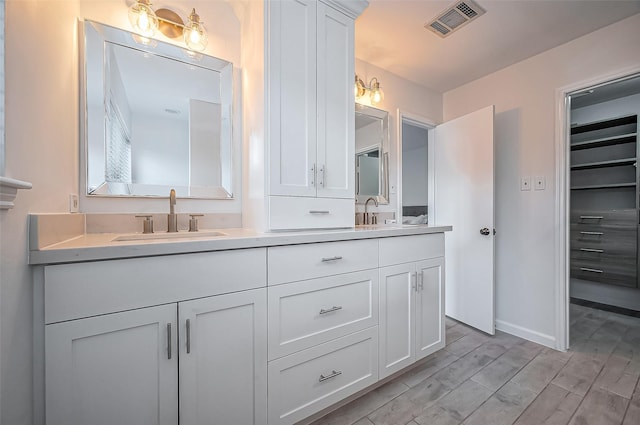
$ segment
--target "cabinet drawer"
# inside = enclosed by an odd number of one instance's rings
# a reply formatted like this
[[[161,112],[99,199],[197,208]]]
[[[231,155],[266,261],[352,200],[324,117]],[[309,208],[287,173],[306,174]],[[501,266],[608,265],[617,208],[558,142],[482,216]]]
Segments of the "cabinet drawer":
[[[571,216],[570,220],[572,224],[576,224],[586,226],[599,226],[603,225],[610,226],[634,226],[638,224],[638,217],[635,209],[628,209],[624,210],[591,211],[577,210],[571,211]]]
[[[363,389],[377,381],[377,352],[378,348],[377,327],[373,327],[270,362],[268,368],[269,396],[269,417],[268,421],[269,425],[292,424],[335,403],[352,394]]]
[[[307,197],[290,197],[270,196],[269,201],[269,226],[271,230],[289,230],[335,228],[350,228],[355,226],[355,206],[354,199],[317,198]]]
[[[256,288],[266,286],[266,248],[250,249],[116,260],[47,266],[45,270],[45,324],[150,306]]]
[[[619,286],[633,287],[637,287],[637,267],[636,263],[637,259],[605,259],[595,260],[571,259],[571,277],[581,279]]]
[[[382,238],[379,243],[380,267],[416,261],[444,256],[444,233],[396,237]]]
[[[269,313],[269,359],[274,359],[378,324],[378,274],[376,269],[270,287],[268,291]]]
[[[359,240],[284,246],[268,248],[268,284],[272,285],[356,271],[364,270],[378,267],[378,240],[374,239]]]

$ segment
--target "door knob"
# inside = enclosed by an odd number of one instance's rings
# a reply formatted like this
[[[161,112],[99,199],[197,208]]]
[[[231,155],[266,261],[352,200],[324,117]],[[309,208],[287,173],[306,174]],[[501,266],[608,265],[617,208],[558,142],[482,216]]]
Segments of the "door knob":
[[[488,235],[490,234],[490,230],[489,229],[485,227],[485,228],[480,229],[480,234],[483,235]]]

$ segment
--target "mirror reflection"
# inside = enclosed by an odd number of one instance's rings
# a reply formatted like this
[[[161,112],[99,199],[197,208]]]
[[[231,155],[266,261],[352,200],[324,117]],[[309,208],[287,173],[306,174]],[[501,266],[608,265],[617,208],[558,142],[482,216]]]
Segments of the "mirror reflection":
[[[232,64],[209,56],[194,54],[178,47],[154,41],[152,46],[136,43],[139,38],[131,33],[86,20],[85,26],[86,131],[87,194],[109,196],[166,196],[173,187],[179,197],[216,198],[231,199],[231,156]]]
[[[356,104],[355,113],[356,169],[356,203],[363,203],[370,197],[374,197],[379,203],[388,204],[388,146],[389,142],[388,127],[388,112],[364,105]]]

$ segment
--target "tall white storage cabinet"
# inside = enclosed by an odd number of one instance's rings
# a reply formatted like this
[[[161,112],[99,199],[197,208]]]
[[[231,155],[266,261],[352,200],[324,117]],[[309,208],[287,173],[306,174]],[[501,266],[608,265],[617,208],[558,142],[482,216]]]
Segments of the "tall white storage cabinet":
[[[355,136],[353,79],[354,75],[354,33],[355,19],[369,3],[362,0],[284,0],[264,2],[265,26],[264,33],[265,63],[248,60],[245,67],[247,74],[264,77],[264,111],[259,103],[255,103],[255,92],[245,89],[245,118],[248,149],[252,164],[264,164],[264,173],[251,175],[246,193],[252,199],[244,204],[252,211],[245,215],[245,226],[270,230],[289,230],[319,228],[342,228],[353,227],[355,222]],[[263,133],[266,142],[262,145],[256,144],[250,135]],[[264,115],[264,122],[255,116]]]

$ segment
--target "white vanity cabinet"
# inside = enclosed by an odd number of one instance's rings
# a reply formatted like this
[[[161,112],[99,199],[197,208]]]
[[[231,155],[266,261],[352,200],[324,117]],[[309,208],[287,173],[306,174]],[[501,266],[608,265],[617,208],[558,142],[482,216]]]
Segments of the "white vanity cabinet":
[[[410,365],[416,361],[444,347],[444,236],[439,234],[380,239],[380,246],[380,275],[379,374],[382,379]]]
[[[275,247],[269,249],[269,285],[268,289],[269,309],[269,425],[293,424],[376,382],[378,377],[378,239],[364,239],[358,240]]]
[[[178,423],[178,366],[176,305],[172,304],[47,325],[45,333],[46,391],[46,425],[87,424],[102,425],[123,424],[174,425]]]
[[[265,371],[267,354],[266,341],[266,288],[182,302],[179,305],[178,312],[180,325],[179,358],[180,425],[221,424],[247,424],[251,425],[266,424],[266,376]]]
[[[90,424],[224,424],[266,424],[267,384],[266,379],[267,351],[266,248],[45,266],[45,384],[47,425]]]

